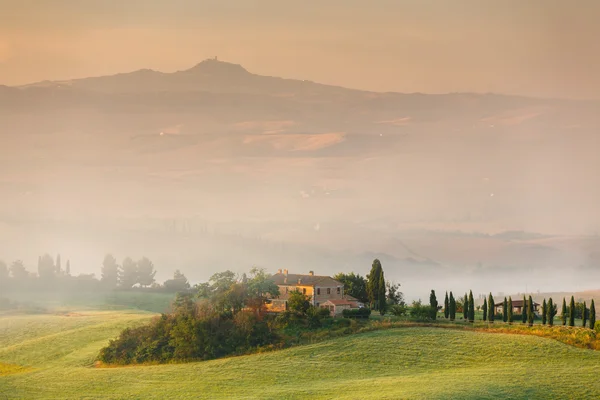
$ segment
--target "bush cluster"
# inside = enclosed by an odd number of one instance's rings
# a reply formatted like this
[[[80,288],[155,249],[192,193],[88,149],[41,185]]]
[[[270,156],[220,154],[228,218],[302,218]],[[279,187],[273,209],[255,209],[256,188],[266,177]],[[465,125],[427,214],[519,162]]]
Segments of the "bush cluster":
[[[342,312],[342,316],[345,318],[369,318],[371,311],[370,309],[365,307],[366,308],[350,309],[344,309]]]

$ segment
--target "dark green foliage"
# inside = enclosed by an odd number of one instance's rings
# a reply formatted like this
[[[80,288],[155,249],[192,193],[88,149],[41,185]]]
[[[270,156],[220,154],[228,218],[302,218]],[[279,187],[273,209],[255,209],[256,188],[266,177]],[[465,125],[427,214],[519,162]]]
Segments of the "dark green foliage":
[[[534,319],[533,301],[531,296],[530,295],[527,304],[527,317],[528,325],[531,326],[533,325]]]
[[[576,313],[574,297],[572,296],[570,301],[569,314],[569,326],[574,326],[575,324],[575,313]]]
[[[468,316],[469,302],[467,293],[465,293],[465,295],[463,299],[463,316],[464,320],[468,320]]]
[[[522,322],[524,325],[527,321],[527,300],[524,294],[523,299],[523,306],[521,312],[522,320]]]
[[[484,302],[482,307],[483,313],[483,321],[487,321],[487,317],[488,309],[487,300],[488,299],[484,298]]]
[[[503,322],[507,322],[508,318],[508,304],[507,299],[508,298],[504,297],[503,305],[503,309],[502,316]]]
[[[553,303],[553,302],[552,298],[550,298],[547,304],[547,321],[549,326],[553,326],[554,322],[554,318],[557,313],[557,305]]]
[[[170,279],[164,282],[164,286],[166,291],[171,292],[181,292],[190,289],[190,285],[185,275],[178,270],[176,270],[173,279]]]
[[[382,317],[385,313],[387,308],[386,293],[386,282],[385,282],[383,269],[381,269],[379,277],[379,281],[378,288],[379,292],[377,297],[378,299],[378,305],[377,309]]]
[[[435,292],[434,290],[431,290],[430,297],[430,311],[431,313],[430,318],[434,320],[436,319],[437,315],[438,304]]]
[[[354,274],[353,272],[348,274],[340,273],[336,274],[333,278],[338,281],[344,284],[344,293],[353,297],[357,299],[363,303],[369,303],[369,297],[367,294],[367,279],[358,274]]]
[[[450,313],[449,306],[449,301],[448,292],[446,292],[444,302],[444,316],[447,320],[449,317],[449,311]]]
[[[392,314],[396,316],[405,316],[407,313],[408,309],[406,305],[404,304],[394,304],[389,307]]]
[[[369,318],[371,311],[369,308],[361,308],[357,309],[344,309],[342,312],[342,316],[345,318]]]
[[[431,306],[423,306],[420,300],[418,301],[413,301],[412,305],[410,308],[410,316],[418,320],[432,320],[432,315],[434,311]]]
[[[449,305],[450,309],[449,314],[450,320],[453,321],[455,320],[456,312],[456,302],[455,300],[452,292],[450,292]]]
[[[562,306],[561,315],[562,324],[563,326],[566,325],[568,313],[566,302],[565,298],[563,296],[563,302]]]
[[[585,300],[583,303],[582,310],[582,327],[585,328],[586,326],[588,313],[587,308]]]
[[[386,287],[386,304],[391,306],[392,305],[401,305],[405,307],[406,305],[403,294],[400,290],[400,284],[396,284],[388,280],[385,285]]]
[[[596,318],[596,313],[594,301],[592,298],[589,311],[589,325],[590,329],[594,329],[595,328]]]
[[[491,291],[488,298],[488,321],[491,323],[495,322],[494,321],[495,313],[495,306],[494,299],[491,293]]]
[[[146,257],[144,257],[137,262],[137,282],[143,287],[147,287],[151,285],[155,282],[154,278],[156,274],[153,263]]]
[[[288,310],[291,311],[300,313],[305,314],[311,306],[309,299],[309,296],[304,295],[304,294],[297,290],[293,290],[295,291],[290,292],[287,302]]]
[[[469,322],[473,323],[474,322],[475,314],[475,309],[473,295],[471,290],[469,293],[469,307],[468,316]]]
[[[545,298],[544,299],[542,305],[542,324],[544,325],[546,324],[548,308],[547,310],[547,304]]]
[[[512,298],[509,296],[507,307],[507,320],[509,324],[512,324],[513,320],[513,307]]]

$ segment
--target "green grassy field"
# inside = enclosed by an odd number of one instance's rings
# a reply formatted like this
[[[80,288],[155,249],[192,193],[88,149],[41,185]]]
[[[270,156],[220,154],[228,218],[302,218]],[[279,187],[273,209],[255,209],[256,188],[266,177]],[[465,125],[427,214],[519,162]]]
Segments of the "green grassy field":
[[[532,336],[497,334],[434,328],[402,328],[369,332],[280,351],[197,363],[115,368],[94,368],[94,361],[98,351],[124,327],[145,323],[153,314],[136,311],[83,312],[67,315],[0,316],[0,399],[147,399],[151,398],[212,399],[301,399],[388,399],[411,398],[435,399],[550,398],[600,398],[600,382],[595,371],[600,363],[600,352],[575,348],[555,341]]]

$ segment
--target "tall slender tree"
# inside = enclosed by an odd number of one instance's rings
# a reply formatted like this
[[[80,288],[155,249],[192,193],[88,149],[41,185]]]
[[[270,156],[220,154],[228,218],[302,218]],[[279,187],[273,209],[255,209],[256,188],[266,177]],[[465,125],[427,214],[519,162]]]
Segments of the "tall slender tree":
[[[592,298],[589,311],[589,325],[590,329],[595,329],[596,315],[594,300]]]
[[[563,297],[562,307],[561,314],[562,325],[565,326],[567,322],[568,310],[567,311],[566,299]]]
[[[449,301],[448,292],[446,291],[444,302],[444,316],[447,320],[449,317]]]
[[[430,318],[434,320],[436,319],[437,315],[437,310],[438,304],[435,292],[434,290],[431,290],[430,297],[430,303],[431,313]]]
[[[381,268],[379,276],[378,293],[378,310],[381,316],[385,315],[387,307],[386,294],[386,284],[385,282],[383,269]]]
[[[527,300],[524,294],[523,298],[522,317],[522,322],[524,325],[527,321]]]
[[[508,303],[507,316],[507,320],[509,324],[512,324],[513,320],[513,306],[512,299],[509,295]]]
[[[587,308],[585,300],[583,303],[582,310],[582,327],[584,328],[586,327],[587,319]]]
[[[450,308],[449,316],[451,321],[453,321],[455,320],[456,312],[456,302],[455,300],[452,292],[450,292],[449,304]]]
[[[534,318],[533,301],[531,296],[529,296],[528,300],[527,313],[528,325],[531,326],[532,326],[534,322]]]
[[[493,323],[495,318],[495,304],[494,299],[491,292],[490,293],[488,299],[488,321],[491,323]]]
[[[546,299],[544,298],[542,305],[542,324],[544,325],[546,324],[547,316],[547,311],[548,313]]]
[[[572,296],[570,301],[569,312],[569,326],[574,326],[575,324],[575,315],[576,313],[575,308],[575,304],[574,297]]]
[[[487,317],[488,309],[487,299],[485,298],[484,297],[484,302],[482,307],[483,311],[483,321],[487,321]]]
[[[61,258],[60,254],[58,254],[56,260],[56,264],[55,266],[56,270],[56,274],[61,276],[62,272]]]
[[[469,293],[469,310],[468,314],[469,322],[473,323],[475,319],[475,311],[474,300],[473,295],[471,290]]]
[[[464,320],[467,320],[468,318],[468,314],[469,302],[467,293],[466,292],[464,297],[463,304],[463,316]]]
[[[552,298],[549,298],[549,300],[547,304],[547,321],[549,326],[553,326],[554,324],[554,318],[557,313],[557,305],[553,302]]]
[[[506,323],[508,318],[507,317],[507,312],[508,306],[507,299],[508,298],[504,297],[503,306],[503,314],[502,319],[503,317],[503,322],[505,322]]]
[[[380,276],[382,269],[381,263],[378,259],[374,259],[371,270],[367,277],[367,293],[369,300],[371,309],[379,309],[378,305],[379,301],[380,287],[379,289]]]

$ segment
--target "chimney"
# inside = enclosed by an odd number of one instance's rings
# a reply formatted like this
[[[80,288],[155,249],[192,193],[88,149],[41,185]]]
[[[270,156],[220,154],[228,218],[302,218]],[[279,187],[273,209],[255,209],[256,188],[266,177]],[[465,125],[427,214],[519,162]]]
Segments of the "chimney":
[[[277,272],[277,274],[281,274],[282,273],[282,269],[278,269]]]
[[[309,271],[309,276],[314,276],[314,271]]]
[[[286,275],[287,277],[288,273],[288,269],[284,269],[283,271],[284,275]]]

